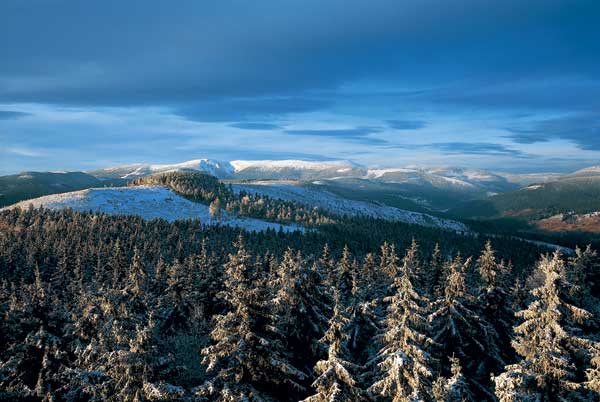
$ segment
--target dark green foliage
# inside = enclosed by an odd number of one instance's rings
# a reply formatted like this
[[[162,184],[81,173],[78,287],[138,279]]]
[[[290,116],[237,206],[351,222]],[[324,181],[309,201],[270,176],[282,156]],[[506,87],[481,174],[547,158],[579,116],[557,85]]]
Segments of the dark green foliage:
[[[520,363],[508,346],[512,335],[506,314],[527,305],[542,306],[538,290],[529,297],[528,290],[542,286],[540,274],[530,275],[538,248],[510,238],[495,238],[494,249],[483,238],[364,218],[347,219],[304,233],[244,233],[228,227],[204,226],[194,221],[175,222],[62,211],[34,210],[7,210],[0,213],[0,400],[30,401],[216,401],[295,401],[306,398],[316,401],[363,400],[370,385],[384,380],[385,387],[372,387],[371,396],[379,400],[487,401],[521,386],[529,387],[526,396],[538,391],[536,367],[524,363],[539,356],[525,356],[526,340],[517,326]],[[555,263],[555,294],[576,313],[589,308],[586,321],[566,319],[566,313],[555,319],[567,335],[558,332],[559,351],[568,357],[568,383],[579,387],[576,394],[593,401],[598,391],[598,319],[597,310],[598,256],[589,248]],[[456,255],[478,255],[482,257],[470,265]],[[396,253],[400,246],[408,250],[401,262]],[[505,374],[499,375],[500,359],[509,366]],[[496,375],[498,390],[489,381],[491,373]]]
[[[127,182],[123,180],[104,181],[83,172],[68,172],[62,173],[40,172],[23,172],[16,175],[0,176],[0,207],[13,204],[23,200],[34,198],[46,195],[62,193],[108,185],[123,185]]]

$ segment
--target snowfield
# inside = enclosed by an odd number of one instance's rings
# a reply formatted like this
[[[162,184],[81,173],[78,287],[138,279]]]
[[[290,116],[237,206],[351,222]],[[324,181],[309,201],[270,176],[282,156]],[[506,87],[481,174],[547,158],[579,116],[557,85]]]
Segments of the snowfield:
[[[251,184],[232,184],[233,190],[237,193],[243,191],[253,194],[261,194],[273,198],[296,202],[325,210],[340,215],[357,216],[361,215],[371,217],[431,227],[436,227],[461,232],[470,232],[469,228],[463,223],[448,219],[439,218],[431,215],[399,209],[394,207],[361,201],[346,199],[324,190],[308,188],[304,186],[278,182],[255,182]]]
[[[169,221],[189,219],[199,219],[202,224],[209,225],[214,225],[218,224],[241,228],[250,231],[263,231],[268,229],[281,230],[289,232],[304,229],[295,225],[285,225],[254,219],[234,216],[223,211],[220,219],[216,220],[211,218],[208,206],[191,201],[164,187],[152,186],[135,186],[137,187],[98,188],[46,196],[20,202],[4,209],[19,207],[25,209],[31,206],[35,208],[42,207],[52,209],[70,208],[79,212],[91,211],[119,215],[136,215],[148,220],[160,218]]]

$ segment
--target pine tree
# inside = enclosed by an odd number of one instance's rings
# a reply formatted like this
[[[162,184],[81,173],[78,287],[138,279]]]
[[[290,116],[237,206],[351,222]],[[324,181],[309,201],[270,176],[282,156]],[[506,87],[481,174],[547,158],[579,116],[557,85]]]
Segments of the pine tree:
[[[590,316],[588,312],[568,303],[561,299],[560,284],[565,278],[565,267],[558,250],[552,257],[543,256],[537,267],[545,281],[531,292],[533,300],[526,310],[521,311],[515,314],[524,321],[513,329],[517,335],[512,344],[516,352],[522,358],[520,362],[506,367],[506,372],[495,379],[498,397],[509,400],[520,395],[545,401],[565,401],[577,399],[580,395],[580,385],[576,383],[576,368],[573,362],[573,353],[588,343],[576,335],[574,326]]]
[[[134,296],[138,297],[145,294],[147,290],[147,276],[146,269],[143,263],[141,258],[140,251],[136,248],[134,248],[134,252],[132,260],[128,272],[129,277],[128,286]]]
[[[312,386],[316,389],[316,394],[303,400],[303,402],[322,402],[361,401],[365,399],[360,388],[358,388],[353,373],[358,367],[344,358],[348,355],[346,344],[349,339],[347,332],[348,319],[345,315],[343,307],[340,304],[340,298],[336,289],[334,298],[335,302],[333,315],[329,322],[329,327],[321,341],[328,345],[328,355],[327,360],[320,360],[315,366],[315,371],[318,375]]]
[[[341,257],[338,262],[336,267],[337,275],[336,286],[340,294],[341,303],[346,306],[349,304],[352,293],[352,278],[353,266],[351,254],[347,245],[343,249]]]
[[[590,394],[590,398],[596,398],[596,400],[600,400],[600,343],[596,343],[591,351],[591,366],[586,371],[586,379],[585,386],[588,390]]]
[[[459,359],[454,357],[448,357],[451,364],[451,377],[449,378],[440,377],[434,382],[432,392],[435,402],[469,402],[476,401],[463,374]]]
[[[430,384],[432,357],[429,350],[433,342],[427,335],[430,329],[426,314],[427,299],[417,293],[413,284],[415,273],[415,269],[418,265],[416,243],[412,244],[403,260],[403,264],[400,270],[400,275],[395,280],[393,286],[395,294],[385,299],[389,304],[387,317],[385,321],[385,331],[381,337],[383,345],[377,356],[379,372],[374,383],[369,389],[369,393],[390,398],[395,402],[428,400],[431,393]]]
[[[425,277],[426,289],[430,295],[439,296],[443,293],[445,277],[444,264],[443,257],[438,243],[436,243],[433,251],[427,265],[427,276]]]
[[[277,266],[274,272],[275,277],[270,282],[269,286],[276,291],[273,300],[273,312],[276,318],[276,327],[285,337],[290,359],[301,367],[308,365],[307,369],[313,366],[319,355],[319,344],[315,341],[321,338],[327,326],[327,307],[328,298],[320,276],[315,266],[309,268],[300,253],[295,254],[289,247],[285,252],[281,262]]]
[[[489,373],[499,373],[510,356],[510,336],[512,332],[512,312],[508,303],[509,299],[509,292],[507,288],[509,271],[503,262],[497,262],[491,242],[488,240],[476,264],[479,275],[479,293],[477,297],[477,309],[480,313],[480,317],[487,323],[494,323],[494,331],[487,332],[489,337],[485,338],[487,353],[482,357],[478,375],[481,380],[489,377]]]
[[[497,336],[493,327],[479,316],[475,310],[476,306],[474,298],[466,291],[465,272],[471,262],[470,258],[464,261],[459,255],[447,264],[449,273],[444,295],[433,304],[433,312],[429,318],[433,325],[433,334],[432,339],[441,346],[440,353],[442,360],[442,374],[448,374],[447,368],[450,364],[444,362],[444,356],[453,356],[466,363],[465,370],[467,379],[477,387],[476,391],[486,398],[492,397],[482,381],[488,381],[481,372],[482,356],[495,356],[500,353],[492,340]]]
[[[213,373],[212,378],[198,390],[201,396],[209,397],[213,401],[228,401],[245,400],[268,401],[277,399],[281,395],[289,396],[302,391],[302,386],[298,383],[304,379],[304,374],[288,362],[277,330],[273,325],[273,320],[269,313],[264,287],[254,287],[252,281],[252,266],[251,255],[246,251],[241,236],[235,246],[237,251],[229,256],[229,260],[225,265],[225,277],[224,290],[218,295],[229,304],[229,311],[215,317],[215,324],[211,334],[213,344],[202,350],[203,361],[207,366],[208,373]]]

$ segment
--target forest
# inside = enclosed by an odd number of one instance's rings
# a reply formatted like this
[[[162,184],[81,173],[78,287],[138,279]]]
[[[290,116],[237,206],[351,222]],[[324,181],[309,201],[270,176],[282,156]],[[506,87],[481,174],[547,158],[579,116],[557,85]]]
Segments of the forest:
[[[600,259],[589,246],[565,255],[511,238],[460,235],[449,231],[360,218],[320,218],[319,231],[285,233],[272,231],[250,233],[223,226],[204,226],[196,221],[145,221],[136,217],[37,209],[0,211],[0,400],[11,401],[572,401],[598,401],[600,394],[600,346],[597,329],[600,322]],[[222,198],[225,204],[235,205],[234,198]]]

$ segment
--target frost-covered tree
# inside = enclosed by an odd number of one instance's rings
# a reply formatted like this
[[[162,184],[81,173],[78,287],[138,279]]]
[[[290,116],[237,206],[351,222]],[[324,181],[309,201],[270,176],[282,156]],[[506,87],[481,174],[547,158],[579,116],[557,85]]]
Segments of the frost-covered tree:
[[[471,402],[476,400],[472,393],[466,380],[463,374],[459,359],[454,357],[448,357],[451,364],[451,378],[440,377],[433,383],[432,395],[435,402]]]
[[[591,398],[595,398],[600,401],[600,343],[596,343],[591,351],[591,366],[586,371],[586,379],[585,386],[588,390]]]
[[[387,316],[384,321],[385,330],[381,337],[382,346],[377,356],[378,366],[378,372],[373,383],[369,389],[370,393],[388,398],[395,402],[430,400],[431,391],[430,386],[432,356],[428,353],[433,342],[427,335],[430,329],[427,317],[426,305],[428,300],[417,293],[413,284],[415,271],[417,264],[417,248],[415,243],[408,249],[398,276],[394,281],[393,288],[395,293],[384,300],[389,303]]]
[[[433,251],[426,265],[425,270],[426,274],[424,279],[425,285],[425,290],[431,295],[436,296],[440,296],[443,292],[446,276],[444,268],[444,260],[438,243],[436,243]]]
[[[584,249],[577,247],[573,256],[569,258],[568,262],[565,267],[566,273],[566,287],[565,295],[572,303],[589,311],[593,316],[595,322],[589,322],[590,329],[595,332],[599,329],[600,323],[600,262],[596,251],[589,246]]]
[[[273,319],[269,313],[269,307],[264,287],[255,287],[252,282],[252,272],[253,262],[240,237],[236,244],[236,252],[231,254],[224,268],[225,278],[224,289],[219,295],[229,306],[228,311],[215,317],[215,324],[211,334],[212,344],[202,350],[203,360],[211,377],[198,391],[200,395],[208,398],[212,401],[236,401],[240,400],[263,401],[277,400],[280,395],[289,396],[302,390],[300,382],[306,376],[287,361],[280,335],[273,325]]]
[[[139,296],[144,294],[147,290],[147,274],[146,269],[141,258],[139,250],[135,248],[132,260],[128,272],[128,287],[134,296]]]
[[[336,270],[337,272],[336,287],[339,291],[341,303],[344,305],[348,305],[352,294],[353,268],[353,261],[352,256],[347,245],[346,245],[343,250],[340,258],[337,264]]]
[[[433,326],[432,339],[441,346],[439,350],[442,362],[442,374],[448,374],[447,369],[451,364],[445,360],[444,356],[454,356],[465,364],[465,373],[468,379],[477,387],[476,391],[487,397],[492,397],[483,382],[488,380],[481,371],[482,357],[499,355],[499,351],[493,341],[497,335],[493,327],[477,314],[475,300],[467,291],[465,280],[465,271],[471,262],[470,258],[464,261],[458,256],[448,263],[449,275],[443,297],[439,298],[433,305],[433,312],[429,317]]]
[[[479,276],[479,286],[477,298],[477,309],[485,322],[494,324],[494,331],[488,332],[486,349],[487,353],[482,357],[479,372],[480,379],[486,377],[489,372],[496,373],[501,371],[510,355],[510,336],[512,332],[512,324],[513,314],[509,306],[508,269],[503,262],[497,260],[491,243],[488,239],[480,256],[476,261],[476,265]]]
[[[526,309],[515,314],[524,321],[513,329],[517,335],[511,344],[521,359],[517,364],[508,366],[503,374],[495,379],[498,397],[508,401],[526,397],[548,402],[578,400],[581,396],[581,385],[577,383],[577,370],[573,362],[573,353],[581,353],[588,343],[577,335],[576,325],[591,316],[588,312],[567,302],[561,298],[560,284],[565,278],[565,266],[558,251],[551,257],[544,255],[538,265],[538,271],[543,277],[543,283],[531,291],[533,300]]]
[[[311,368],[319,356],[319,346],[317,340],[321,338],[327,327],[328,305],[328,295],[322,283],[322,278],[314,265],[310,268],[300,253],[295,254],[289,247],[285,252],[281,261],[275,268],[269,286],[274,292],[272,303],[276,329],[285,337],[290,359],[303,367],[307,365]]]
[[[333,315],[329,322],[329,327],[321,341],[328,346],[328,352],[327,359],[318,361],[314,369],[318,376],[312,385],[317,393],[303,400],[303,402],[327,402],[350,401],[360,401],[365,400],[362,391],[358,386],[353,373],[360,367],[344,359],[349,354],[346,345],[350,337],[347,333],[348,319],[345,315],[344,309],[340,304],[339,296],[337,290],[334,297],[335,301]]]
[[[219,198],[217,197],[210,203],[209,207],[209,211],[211,218],[217,220],[221,218],[221,212],[222,214],[221,207],[221,202]]]

